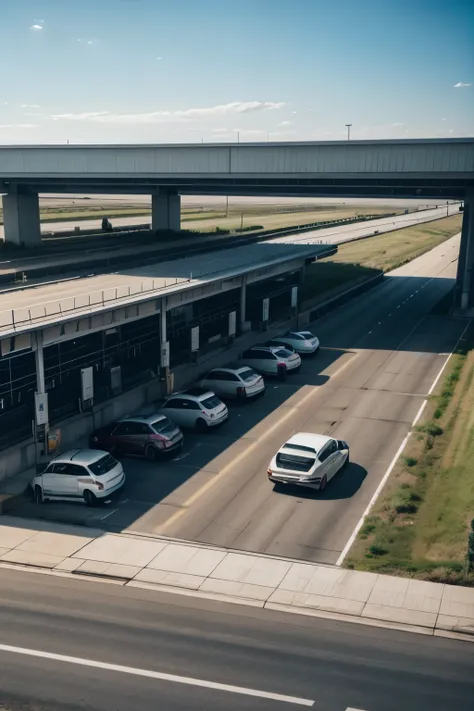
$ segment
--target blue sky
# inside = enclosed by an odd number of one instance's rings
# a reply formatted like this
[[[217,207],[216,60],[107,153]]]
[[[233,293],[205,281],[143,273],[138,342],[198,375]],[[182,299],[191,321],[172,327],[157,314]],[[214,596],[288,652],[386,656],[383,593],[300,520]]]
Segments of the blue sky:
[[[105,142],[186,142],[246,140],[343,140],[346,136],[345,123],[352,123],[352,137],[363,139],[474,135],[474,1],[458,0],[168,0],[1,0],[0,29],[0,59],[2,70],[0,101],[0,143]]]

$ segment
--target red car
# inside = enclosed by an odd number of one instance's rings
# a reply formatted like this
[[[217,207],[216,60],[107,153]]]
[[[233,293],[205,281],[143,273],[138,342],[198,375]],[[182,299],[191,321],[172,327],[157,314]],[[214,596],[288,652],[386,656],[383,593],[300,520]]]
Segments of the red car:
[[[129,455],[140,455],[154,461],[169,453],[174,452],[183,445],[183,434],[178,426],[161,413],[146,417],[131,417],[116,421],[98,430],[91,435],[90,446],[96,449],[101,449],[118,454]]]

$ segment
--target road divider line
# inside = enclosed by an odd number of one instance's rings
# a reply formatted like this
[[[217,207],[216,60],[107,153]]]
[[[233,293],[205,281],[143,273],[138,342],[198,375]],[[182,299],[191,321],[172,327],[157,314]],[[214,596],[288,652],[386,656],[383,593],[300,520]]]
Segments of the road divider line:
[[[193,678],[120,665],[101,662],[93,660],[19,647],[0,644],[0,652],[22,655],[91,668],[95,670],[100,670],[132,675],[163,681],[204,688],[236,694],[267,699],[300,706],[310,707],[314,706],[315,701],[308,699],[231,685]]]
[[[341,566],[354,542],[365,520],[369,514],[377,500],[395,466],[407,443],[429,400],[425,399],[419,409],[412,423],[410,430],[405,437],[390,464],[360,519],[336,562],[336,566]],[[453,354],[457,349],[465,334],[470,324],[470,320],[463,330],[454,347],[450,354],[448,355],[430,388],[427,398],[431,396]],[[407,340],[408,336],[401,342],[403,343]],[[424,320],[422,318],[419,323]],[[413,332],[413,328],[409,335]]]
[[[159,532],[161,534],[165,531],[187,512],[191,506],[207,492],[231,470],[258,447],[290,418],[297,412],[298,412],[303,404],[317,393],[322,386],[309,386],[310,390],[295,407],[289,408],[285,414],[273,425],[266,430],[264,435],[257,440],[253,441],[247,448],[226,465],[183,503],[179,510],[172,514],[169,519],[162,524],[156,527],[155,533]],[[341,373],[354,361],[353,357],[347,359],[335,373],[329,377],[332,379]],[[347,351],[344,355],[350,352],[351,356],[357,357],[360,353],[356,351]]]

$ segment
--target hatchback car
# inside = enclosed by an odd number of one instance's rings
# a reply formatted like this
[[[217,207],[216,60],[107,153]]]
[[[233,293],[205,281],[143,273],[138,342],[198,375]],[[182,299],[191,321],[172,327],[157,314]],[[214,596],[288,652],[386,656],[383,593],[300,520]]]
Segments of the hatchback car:
[[[178,426],[162,414],[154,414],[146,417],[138,417],[124,418],[98,430],[92,434],[90,444],[92,448],[102,449],[124,455],[138,455],[145,456],[153,462],[163,456],[174,452],[183,445],[183,434]]]
[[[280,376],[285,377],[287,373],[298,369],[301,365],[301,359],[298,354],[279,346],[254,346],[243,353],[241,358],[242,362],[260,372],[264,374]]]
[[[323,491],[328,483],[342,467],[349,462],[349,446],[345,441],[339,440],[323,435],[308,433],[298,433],[288,440],[279,450],[273,458],[267,471],[269,480],[277,484],[292,484],[315,489]]]
[[[291,347],[296,352],[300,354],[314,354],[319,349],[320,345],[319,339],[315,335],[308,331],[292,331],[280,336],[276,337],[270,342],[275,345],[279,345],[285,347]]]
[[[107,500],[112,494],[116,494],[123,488],[125,481],[125,475],[121,464],[114,459],[110,454],[104,451],[89,449],[74,449],[56,457],[52,460],[44,471],[36,475],[31,483],[35,501],[39,503],[50,499],[59,500],[82,501],[91,506],[100,501]]]
[[[204,389],[210,390],[220,397],[224,398],[241,399],[248,399],[264,393],[265,389],[265,384],[263,378],[251,368],[245,365],[240,364],[236,364],[221,368],[216,368],[207,373],[200,382],[200,386]]]
[[[163,414],[164,414],[182,427],[193,428],[203,431],[221,424],[228,418],[228,410],[226,405],[218,398],[214,392],[201,388],[191,388],[183,392],[171,395],[164,403],[162,409]]]

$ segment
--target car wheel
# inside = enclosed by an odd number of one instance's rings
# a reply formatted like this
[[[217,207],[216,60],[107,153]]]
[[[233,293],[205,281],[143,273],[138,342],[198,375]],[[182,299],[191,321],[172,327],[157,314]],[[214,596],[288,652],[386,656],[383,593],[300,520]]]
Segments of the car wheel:
[[[34,489],[33,496],[35,504],[39,504],[43,503],[43,492],[41,487],[37,485],[36,485]]]
[[[96,496],[89,490],[85,490],[83,494],[83,497],[85,502],[87,506],[94,506],[97,500]]]
[[[320,491],[324,491],[326,489],[327,483],[327,479],[326,475],[324,475],[321,481],[319,489]]]
[[[204,419],[200,418],[198,418],[198,420],[196,422],[196,427],[198,431],[203,432],[207,430],[208,428],[208,426]]]
[[[156,448],[152,445],[148,445],[145,450],[145,454],[147,459],[151,461],[156,461],[158,458],[158,452]]]

